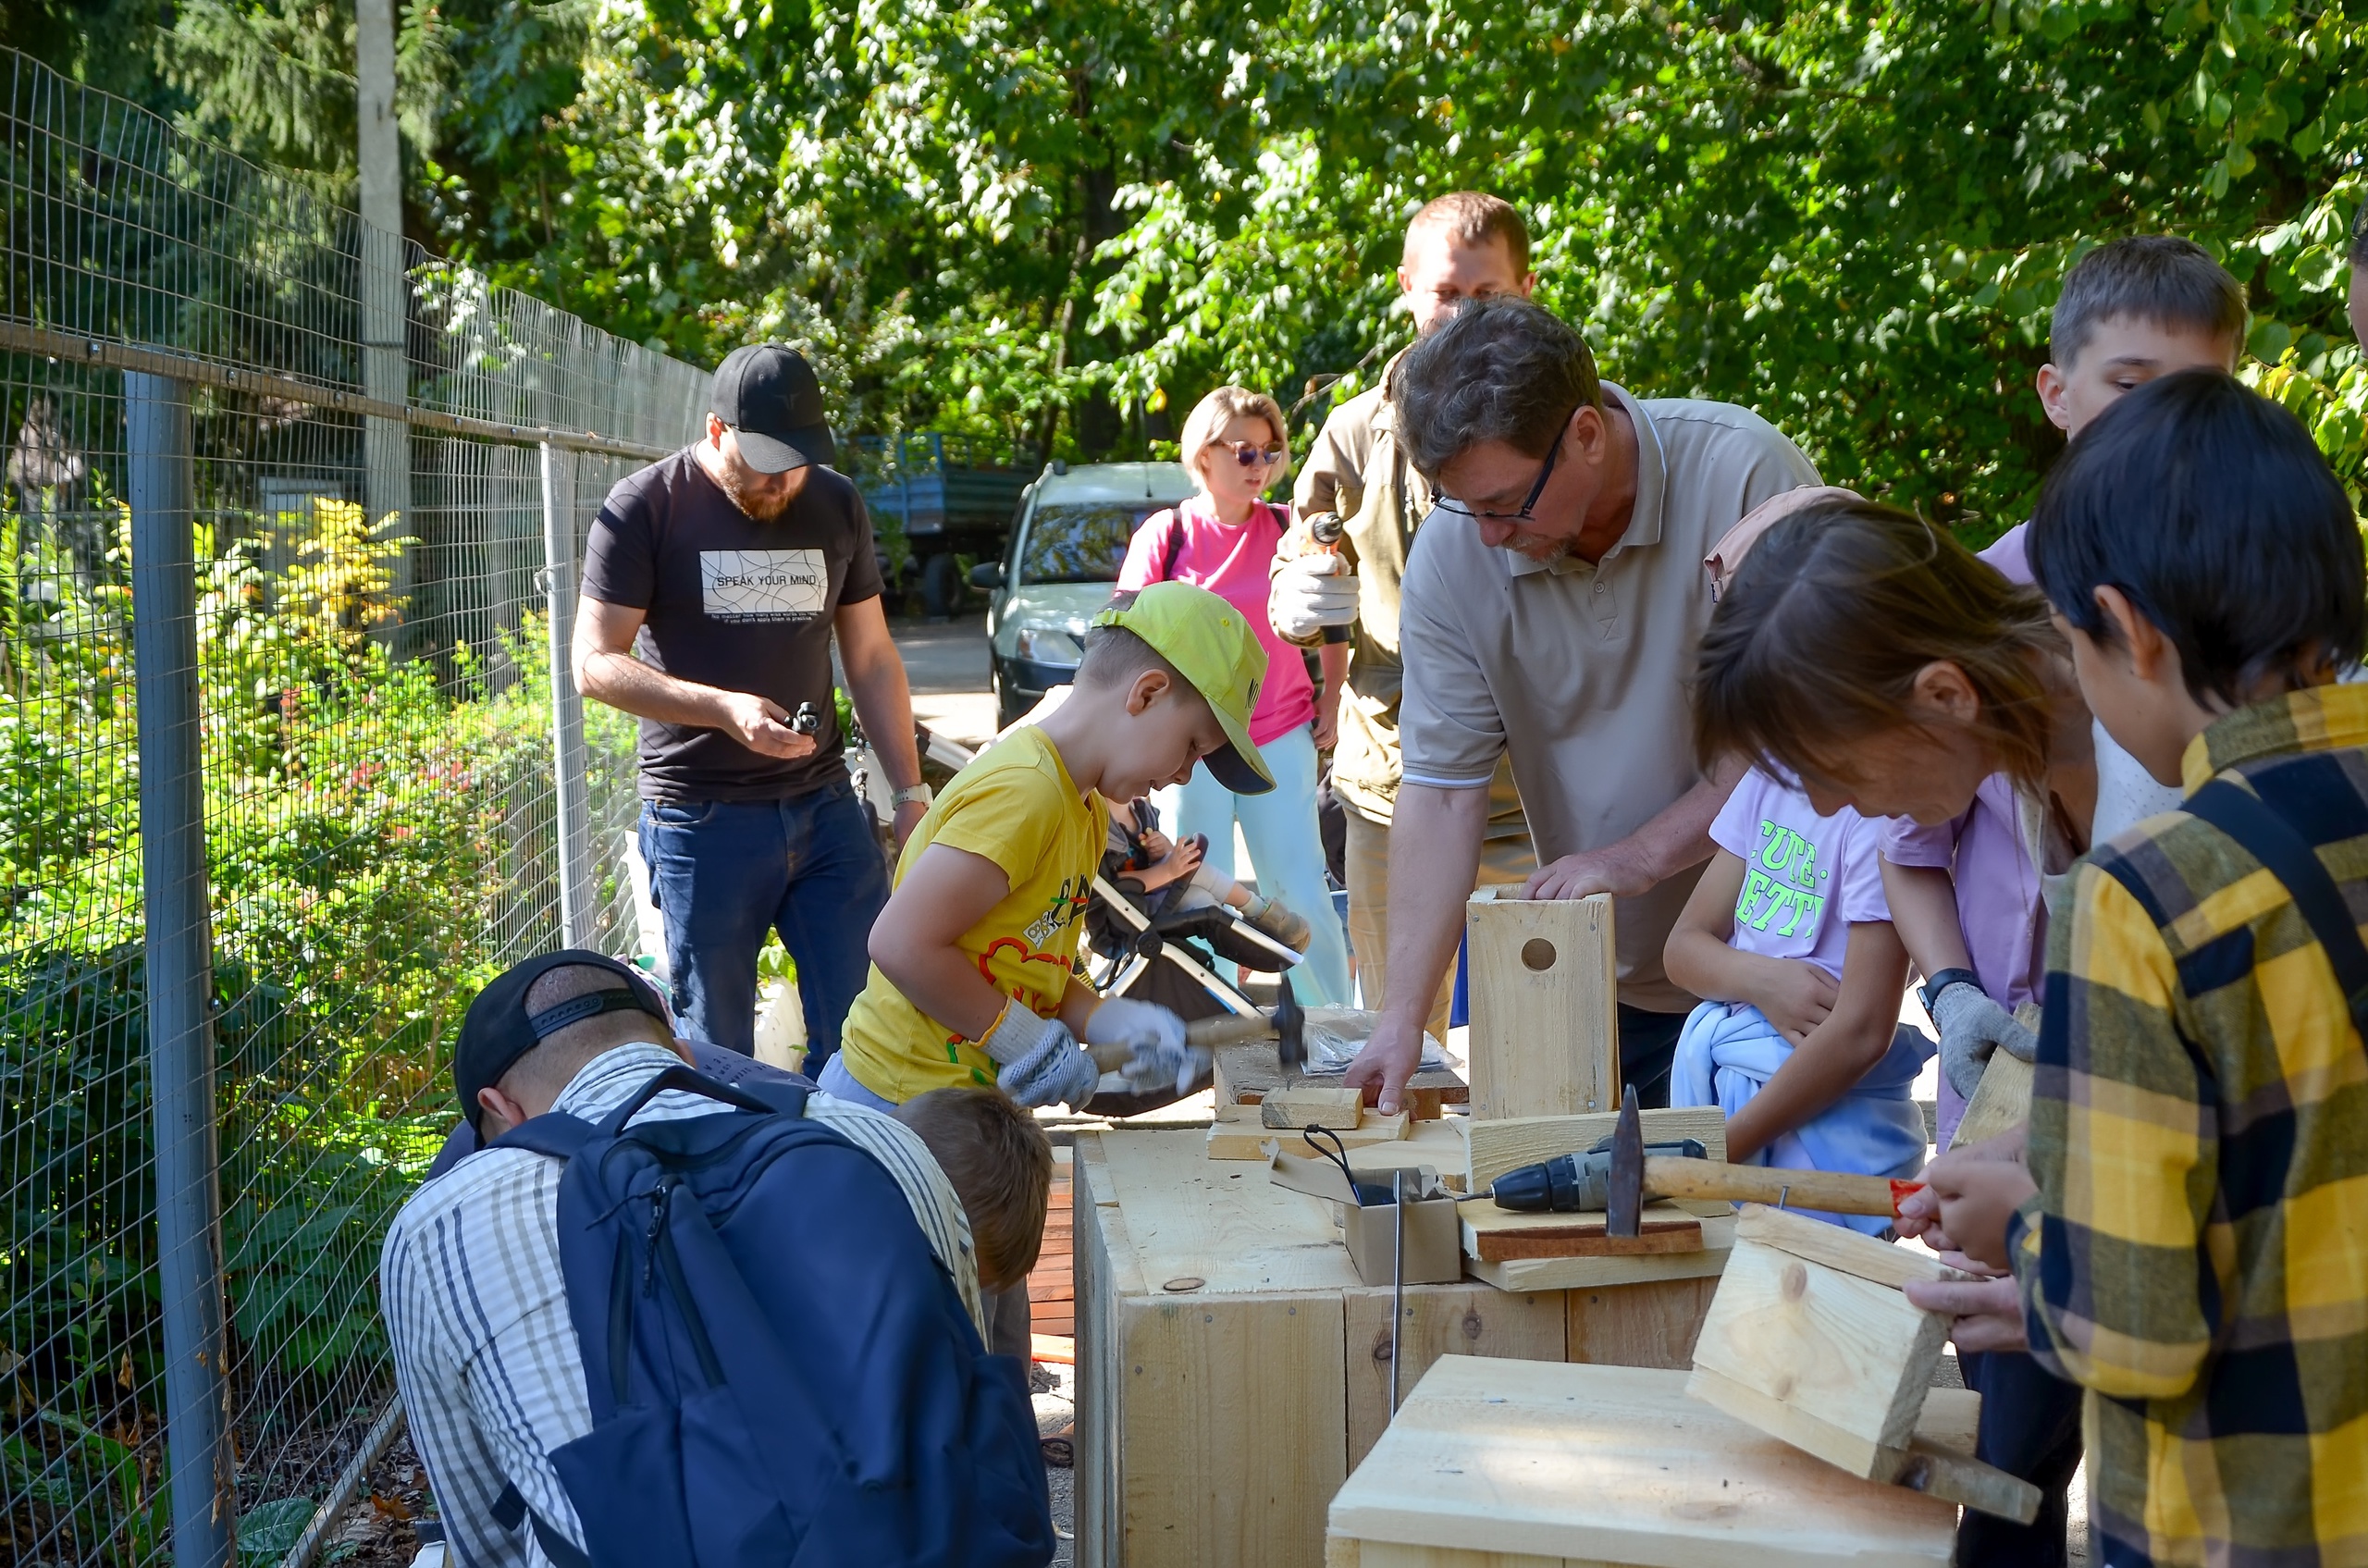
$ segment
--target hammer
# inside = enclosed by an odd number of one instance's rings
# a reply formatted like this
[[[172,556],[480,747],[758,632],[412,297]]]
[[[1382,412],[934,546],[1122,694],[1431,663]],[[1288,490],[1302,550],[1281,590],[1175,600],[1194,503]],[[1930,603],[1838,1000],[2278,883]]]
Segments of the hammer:
[[[1272,1038],[1276,1040],[1279,1062],[1288,1071],[1301,1068],[1306,1061],[1304,1043],[1305,1017],[1287,973],[1279,977],[1277,1004],[1268,1016],[1223,1014],[1186,1023],[1186,1044],[1199,1052]],[[1116,1044],[1088,1047],[1098,1068],[1106,1072],[1122,1069],[1128,1058],[1127,1048]]]
[[[1646,1196],[1749,1202],[1832,1212],[1897,1217],[1900,1199],[1920,1189],[1922,1183],[1849,1174],[1728,1164],[1683,1154],[1653,1154],[1644,1143],[1637,1099],[1633,1084],[1626,1089],[1609,1146],[1508,1171],[1492,1185],[1492,1195],[1500,1209],[1535,1212],[1605,1212],[1608,1236],[1635,1237]]]

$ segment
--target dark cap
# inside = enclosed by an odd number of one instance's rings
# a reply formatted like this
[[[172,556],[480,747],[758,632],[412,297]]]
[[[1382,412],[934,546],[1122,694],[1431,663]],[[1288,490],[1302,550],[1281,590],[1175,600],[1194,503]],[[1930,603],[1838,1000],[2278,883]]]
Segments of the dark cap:
[[[760,473],[776,474],[812,464],[830,465],[835,463],[835,446],[827,423],[819,382],[808,362],[796,351],[775,345],[748,345],[732,352],[714,374],[710,402],[712,414],[736,433],[741,455]]]
[[[665,1000],[652,981],[639,970],[614,958],[592,951],[570,949],[543,955],[517,964],[486,986],[470,1005],[462,1023],[454,1057],[455,1088],[462,1113],[472,1128],[480,1128],[479,1089],[494,1086],[521,1056],[554,1033],[576,1022],[609,1012],[635,1010],[658,1019],[671,1037],[673,1023]],[[598,988],[536,1014],[526,1012],[525,998],[536,982],[552,969],[574,966],[596,968],[618,976],[618,985]]]

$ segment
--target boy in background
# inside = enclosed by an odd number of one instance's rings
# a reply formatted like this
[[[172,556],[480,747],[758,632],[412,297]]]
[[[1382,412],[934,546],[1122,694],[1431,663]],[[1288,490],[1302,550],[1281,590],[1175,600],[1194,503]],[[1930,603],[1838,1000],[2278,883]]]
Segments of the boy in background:
[[[2041,878],[2063,870],[2081,845],[2041,821],[2007,779],[1988,780],[1973,809],[1953,822],[1926,826],[1900,821],[1885,833],[1883,879],[1896,928],[1925,983],[1923,1001],[1940,1036],[1942,1074],[1937,1142],[1945,1149],[1992,1051],[2001,1046],[2029,1061],[2038,1043],[2012,1016],[2018,1006],[2038,1001],[2047,932]],[[2042,410],[2076,446],[2090,424],[2151,380],[2189,369],[2232,372],[2243,342],[2247,315],[2241,285],[2196,243],[2166,235],[2114,240],[2089,252],[2066,274],[2051,321],[2051,358],[2035,378]],[[1980,1457],[2042,1488],[2041,1516],[2029,1527],[1969,1510],[1961,1531],[1958,1556],[1963,1568],[2054,1568],[2066,1561],[2067,1488],[2080,1458],[2078,1393],[2016,1352],[1977,1352],[1960,1345],[1967,1381],[1984,1394]],[[2086,844],[2099,843],[2178,802],[2098,725],[2092,726],[2097,787],[2088,818]],[[1980,556],[2016,584],[2031,584],[2027,522],[2005,534]]]
[[[1940,1225],[1927,1239],[2012,1273],[2031,1352],[2047,1369],[2084,1387],[2091,1516],[2103,1563],[2357,1563],[2368,1549],[2368,1055],[2350,1002],[2368,991],[2354,908],[2368,905],[2368,689],[2335,683],[2362,660],[2368,583],[2352,505],[2298,420],[2221,374],[2187,373],[2140,389],[2098,420],[2050,477],[2029,535],[2029,560],[2066,634],[2090,709],[2154,780],[2186,789],[2185,804],[2098,846],[2076,868],[2067,917],[2053,930],[2026,1163],[1993,1143],[1943,1156],[1926,1172]]]

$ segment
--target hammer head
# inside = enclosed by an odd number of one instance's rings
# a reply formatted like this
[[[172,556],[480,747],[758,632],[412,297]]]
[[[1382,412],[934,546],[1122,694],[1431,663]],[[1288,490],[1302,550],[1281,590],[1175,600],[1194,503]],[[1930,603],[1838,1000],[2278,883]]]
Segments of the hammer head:
[[[1606,1231],[1607,1236],[1633,1238],[1638,1235],[1643,1197],[1644,1151],[1639,1104],[1634,1084],[1626,1086],[1611,1139],[1607,1188],[1605,1192]]]
[[[1276,1036],[1279,1066],[1287,1072],[1303,1069],[1306,1060],[1304,1041],[1305,1015],[1297,1001],[1289,972],[1278,975],[1278,992],[1276,1004],[1271,1015]]]

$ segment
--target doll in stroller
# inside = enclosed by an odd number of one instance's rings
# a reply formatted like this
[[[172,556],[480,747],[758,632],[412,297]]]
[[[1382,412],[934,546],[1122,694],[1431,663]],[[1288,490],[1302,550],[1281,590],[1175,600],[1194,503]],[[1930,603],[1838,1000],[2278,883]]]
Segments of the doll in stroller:
[[[1174,840],[1160,831],[1157,811],[1141,798],[1111,809],[1109,834],[1086,915],[1088,940],[1095,957],[1091,980],[1104,995],[1123,995],[1168,1006],[1188,1021],[1226,1013],[1254,1015],[1257,1006],[1219,973],[1224,963],[1259,974],[1279,974],[1297,963],[1311,936],[1301,916],[1202,866],[1203,842]],[[1113,1078],[1091,1103],[1097,1116],[1120,1117],[1157,1108],[1180,1097],[1173,1092],[1131,1093]],[[1204,1070],[1187,1093],[1196,1093],[1210,1081]]]

